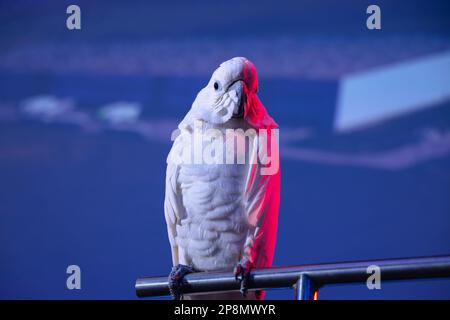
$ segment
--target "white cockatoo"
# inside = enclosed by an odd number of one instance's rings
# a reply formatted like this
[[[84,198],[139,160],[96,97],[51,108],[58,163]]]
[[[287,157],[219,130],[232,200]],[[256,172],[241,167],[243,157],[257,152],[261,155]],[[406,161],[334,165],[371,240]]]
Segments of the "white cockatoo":
[[[270,267],[273,259],[278,219],[280,180],[277,124],[268,114],[257,96],[258,80],[255,66],[246,58],[236,57],[221,64],[214,72],[207,86],[199,92],[189,111],[178,127],[178,132],[167,160],[165,199],[164,208],[172,254],[173,267],[168,281],[174,299],[181,298],[183,276],[190,272],[205,271],[234,271],[236,278],[241,284],[241,292],[229,292],[204,295],[185,295],[184,299],[263,299],[264,291],[246,292],[251,269],[257,267]],[[225,138],[230,132],[235,135],[231,141]],[[241,138],[244,143],[233,143]]]

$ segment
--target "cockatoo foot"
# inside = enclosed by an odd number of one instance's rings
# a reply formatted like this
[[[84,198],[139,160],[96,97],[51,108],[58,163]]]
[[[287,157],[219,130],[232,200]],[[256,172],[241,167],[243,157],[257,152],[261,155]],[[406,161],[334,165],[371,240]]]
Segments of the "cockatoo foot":
[[[242,293],[243,297],[246,297],[248,289],[248,285],[251,279],[251,275],[250,273],[253,268],[253,263],[247,260],[241,260],[236,266],[234,270],[235,277],[236,281],[240,281],[240,292]]]
[[[186,281],[184,278],[184,276],[190,273],[196,272],[196,270],[192,267],[180,264],[173,266],[169,276],[169,282],[168,280],[170,293],[174,301],[175,300],[180,300],[182,297],[182,288]]]

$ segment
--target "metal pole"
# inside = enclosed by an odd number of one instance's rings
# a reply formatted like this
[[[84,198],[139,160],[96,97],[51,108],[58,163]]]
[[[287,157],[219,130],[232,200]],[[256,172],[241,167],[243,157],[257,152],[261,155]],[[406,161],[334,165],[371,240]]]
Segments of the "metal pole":
[[[295,300],[317,300],[318,291],[318,287],[316,285],[311,279],[310,277],[305,274],[301,274],[299,278],[294,287],[295,293]]]
[[[328,284],[335,283],[364,282],[368,279],[367,267],[374,265],[380,267],[382,281],[393,280],[450,277],[450,256],[440,256],[436,257],[430,257],[399,259],[393,259],[338,263],[282,267],[276,267],[252,270],[252,281],[248,289],[263,289],[287,287],[293,287],[303,274],[308,277],[318,287]],[[201,272],[189,274],[185,277],[186,283],[183,289],[184,293],[213,292],[239,290],[239,285],[231,272]],[[162,277],[150,277],[137,279],[135,287],[137,296],[142,297],[169,295],[167,276]]]

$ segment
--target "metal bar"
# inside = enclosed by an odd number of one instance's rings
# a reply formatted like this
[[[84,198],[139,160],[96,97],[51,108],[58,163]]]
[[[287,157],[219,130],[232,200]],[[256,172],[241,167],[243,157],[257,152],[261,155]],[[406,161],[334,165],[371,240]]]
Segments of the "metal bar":
[[[365,282],[368,277],[367,268],[373,264],[380,268],[382,281],[393,280],[450,277],[450,256],[378,260],[311,265],[276,267],[252,270],[252,280],[249,285],[249,289],[263,289],[287,287],[293,287],[302,275],[306,275],[314,282],[317,287],[333,283]],[[239,290],[239,285],[231,272],[200,272],[189,274],[185,277],[186,283],[183,289],[183,293],[194,293]],[[168,282],[168,276],[162,277],[149,277],[137,279],[135,286],[137,296],[142,297],[169,295]]]
[[[294,286],[295,292],[295,300],[316,300],[317,298],[318,288],[316,284],[312,281],[310,277],[305,274],[301,274],[298,280]]]

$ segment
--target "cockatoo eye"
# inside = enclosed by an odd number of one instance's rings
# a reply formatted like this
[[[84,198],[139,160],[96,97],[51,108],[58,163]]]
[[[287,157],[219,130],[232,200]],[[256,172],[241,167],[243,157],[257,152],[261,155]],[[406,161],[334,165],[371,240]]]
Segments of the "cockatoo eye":
[[[219,88],[219,84],[216,80],[216,82],[214,82],[214,89],[217,91]]]

